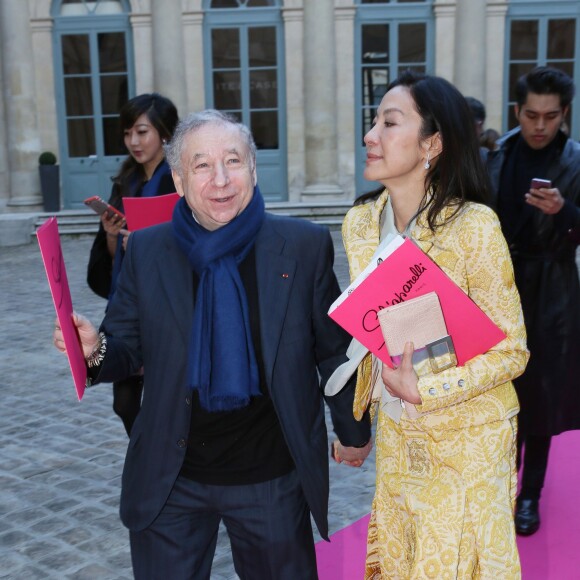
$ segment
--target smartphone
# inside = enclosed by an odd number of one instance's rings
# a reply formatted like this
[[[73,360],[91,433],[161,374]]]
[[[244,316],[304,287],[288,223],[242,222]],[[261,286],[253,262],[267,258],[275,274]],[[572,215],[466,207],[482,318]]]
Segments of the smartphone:
[[[98,214],[101,215],[108,211],[110,216],[114,214],[118,215],[119,217],[124,218],[124,214],[106,202],[98,196],[93,196],[84,200],[85,204]]]
[[[553,183],[549,180],[537,178],[533,178],[530,185],[530,189],[534,189],[551,188]]]

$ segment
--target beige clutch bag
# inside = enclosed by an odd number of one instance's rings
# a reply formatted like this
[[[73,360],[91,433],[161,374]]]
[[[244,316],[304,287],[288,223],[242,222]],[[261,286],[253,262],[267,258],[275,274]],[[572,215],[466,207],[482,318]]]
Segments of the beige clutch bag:
[[[431,292],[422,296],[384,308],[378,313],[378,317],[389,354],[395,365],[399,366],[406,342],[413,342],[415,351],[413,355],[413,364],[419,375],[425,374],[422,370],[424,361],[428,360],[432,372],[437,373],[457,365],[457,361],[452,341],[448,333],[440,303],[436,292]]]

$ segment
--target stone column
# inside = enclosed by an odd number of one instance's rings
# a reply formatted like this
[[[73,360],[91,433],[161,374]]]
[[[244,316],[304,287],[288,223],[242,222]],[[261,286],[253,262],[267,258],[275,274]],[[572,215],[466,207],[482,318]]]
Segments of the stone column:
[[[153,66],[152,29],[151,14],[141,13],[131,13],[129,17],[133,35],[134,53],[136,76],[136,95],[153,92],[154,91]]]
[[[454,81],[457,87],[465,96],[471,96],[483,100],[485,95],[485,81],[486,69],[485,65],[486,45],[486,3],[481,1],[477,2],[470,0],[457,0],[455,36],[455,72]]]
[[[8,174],[8,165],[7,161],[8,157],[7,140],[7,135],[5,121],[5,109],[3,91],[0,89],[0,214],[6,205],[9,199]],[[0,87],[4,87],[2,76],[2,67],[1,56],[0,58]],[[1,36],[2,32],[0,28],[0,46],[2,46]]]
[[[306,186],[302,193],[302,200],[325,199],[343,196],[343,190],[337,185],[338,167],[336,112],[336,75],[334,13],[334,0],[306,0],[304,4],[304,81],[305,103],[305,154]]]
[[[338,140],[337,138],[338,160],[338,172],[337,183],[344,189],[345,197],[352,200],[356,197],[356,171],[357,147],[354,145],[360,141],[355,136],[356,117],[360,112],[355,111],[353,93],[353,84],[355,77],[354,25],[356,13],[356,8],[351,5],[347,6],[336,7],[336,47],[335,51],[337,67],[336,113]]]
[[[205,108],[205,88],[204,63],[203,59],[204,51],[203,41],[204,37],[203,32],[203,13],[200,6],[199,9],[184,13],[183,20],[184,48],[184,54],[188,55],[185,61],[185,77],[187,96],[187,109],[178,112],[182,118],[189,112],[201,110]]]
[[[178,109],[179,115],[184,115],[187,109],[184,49],[181,1],[151,0],[152,28],[153,75],[155,90],[171,99]]]
[[[3,72],[3,91],[6,119],[6,137],[8,153],[8,184],[10,195],[8,205],[18,209],[30,210],[31,206],[40,205],[42,201],[39,190],[38,158],[40,150],[35,98],[35,83],[31,31],[29,19],[28,3],[23,4],[21,0],[1,0],[0,5],[0,55]]]
[[[486,71],[484,101],[487,112],[486,127],[493,128],[502,133],[503,129],[504,113],[503,92],[505,59],[504,61],[506,32],[506,16],[508,8],[508,0],[488,0],[487,6]]]
[[[456,0],[436,0],[434,5],[435,25],[435,44],[436,48],[435,61],[435,74],[444,78],[451,82],[454,80],[455,31],[456,13]]]
[[[286,91],[287,134],[287,156],[288,184],[289,189],[288,202],[301,203],[305,182],[305,145],[304,92],[304,41],[303,37],[304,27],[302,8],[288,7],[286,1],[282,13],[284,23]]]

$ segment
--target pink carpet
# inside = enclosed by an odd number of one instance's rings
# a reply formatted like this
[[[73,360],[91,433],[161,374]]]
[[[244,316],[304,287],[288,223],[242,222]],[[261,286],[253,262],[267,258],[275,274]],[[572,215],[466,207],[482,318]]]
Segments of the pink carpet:
[[[580,490],[580,431],[563,434],[553,439],[548,471],[540,508],[542,523],[540,530],[531,537],[518,537],[518,545],[522,564],[523,580],[580,580],[580,500],[577,495]],[[320,580],[355,580],[363,578],[367,528],[369,516],[367,515],[331,536],[331,542],[319,542],[316,547]]]

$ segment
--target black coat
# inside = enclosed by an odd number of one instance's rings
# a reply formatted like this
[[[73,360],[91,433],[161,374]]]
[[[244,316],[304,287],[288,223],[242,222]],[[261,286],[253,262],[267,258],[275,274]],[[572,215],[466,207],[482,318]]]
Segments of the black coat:
[[[519,423],[522,434],[543,435],[555,435],[567,430],[580,429],[580,286],[575,256],[580,237],[580,144],[568,139],[545,175],[537,176],[549,179],[559,190],[566,202],[563,216],[545,215],[536,208],[527,205],[520,219],[520,226],[532,219],[534,239],[529,242],[534,252],[521,252],[515,243],[510,244],[516,283],[520,293],[531,355],[526,371],[515,383],[521,406]],[[489,153],[487,165],[494,190],[496,208],[501,173],[507,152],[518,138],[519,128],[508,133],[498,142],[499,149]]]
[[[100,222],[98,231],[91,249],[87,271],[87,282],[90,288],[98,295],[105,299],[109,298],[111,292],[113,261],[108,249],[106,235],[102,222]],[[134,196],[128,183],[122,183],[115,182],[112,187],[109,204],[123,212],[123,196]],[[163,172],[155,195],[162,195],[177,192],[167,163],[163,162],[155,170]],[[135,193],[140,196],[140,189]]]

